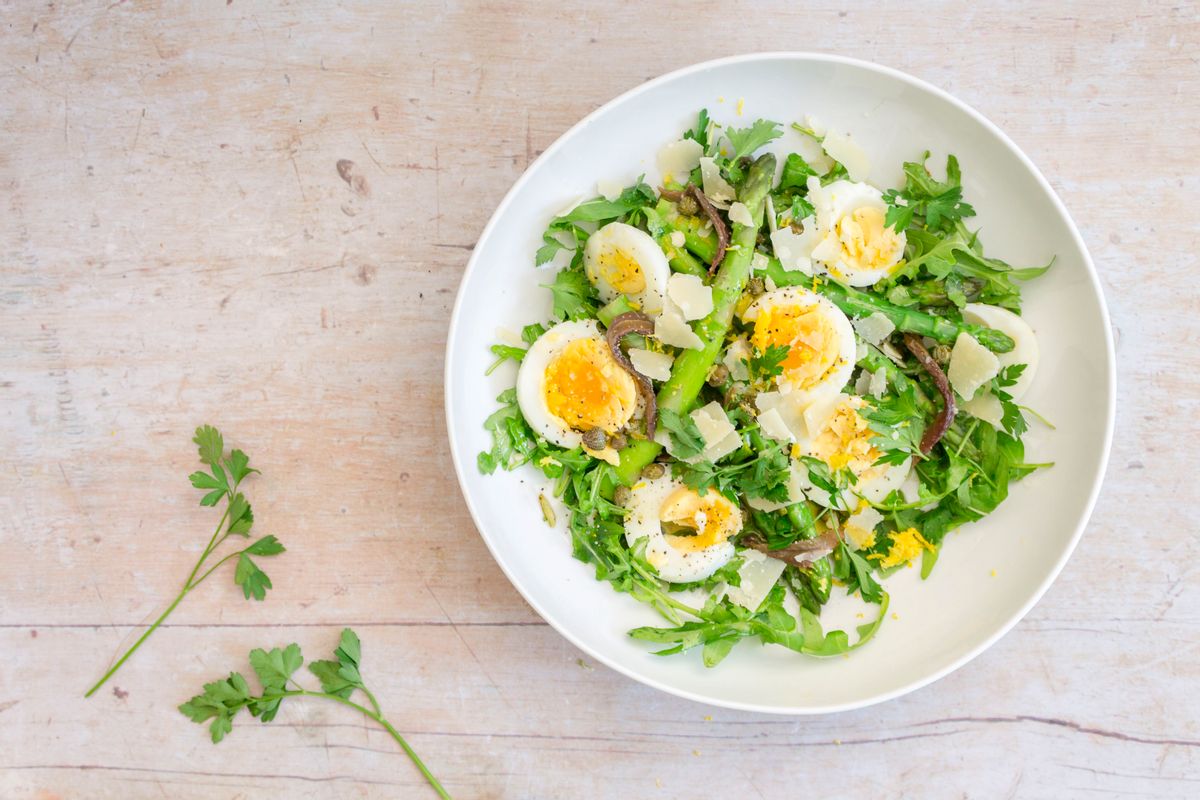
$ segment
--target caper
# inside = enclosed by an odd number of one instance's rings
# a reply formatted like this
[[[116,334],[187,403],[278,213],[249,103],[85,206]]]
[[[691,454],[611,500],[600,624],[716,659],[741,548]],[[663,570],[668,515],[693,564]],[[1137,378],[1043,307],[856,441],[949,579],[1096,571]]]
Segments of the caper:
[[[695,198],[690,194],[684,194],[677,203],[679,213],[689,216],[693,216],[699,213],[700,209],[699,205]]]
[[[631,492],[629,488],[623,485],[618,485],[614,491],[613,498],[614,502],[618,505],[624,506],[629,500],[631,496]]]
[[[662,477],[666,472],[666,466],[657,462],[652,462],[643,469],[641,473],[641,478],[648,480],[654,480]]]
[[[751,295],[756,297],[764,293],[766,288],[765,281],[762,277],[755,276],[749,279],[747,286]]]
[[[940,364],[945,365],[950,361],[951,353],[952,352],[950,347],[944,344],[938,344],[933,347],[932,354],[935,360]]]
[[[709,371],[706,380],[709,386],[720,387],[725,383],[729,376],[729,370],[724,364],[718,363]]]
[[[604,431],[600,428],[592,428],[583,433],[582,439],[585,446],[591,450],[596,451],[603,450],[607,443],[607,437]]]
[[[612,435],[609,439],[609,443],[613,449],[618,450],[618,451],[624,449],[628,443],[627,437],[623,433],[617,432]]]

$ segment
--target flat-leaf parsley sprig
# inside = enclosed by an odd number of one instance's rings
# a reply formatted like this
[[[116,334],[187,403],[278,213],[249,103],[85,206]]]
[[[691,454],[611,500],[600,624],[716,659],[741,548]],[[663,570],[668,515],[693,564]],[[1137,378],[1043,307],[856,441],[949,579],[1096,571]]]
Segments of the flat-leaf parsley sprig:
[[[249,457],[243,451],[234,449],[225,457],[223,437],[217,429],[207,424],[196,429],[193,441],[198,446],[200,461],[209,468],[192,473],[189,478],[193,486],[206,492],[200,500],[201,506],[212,507],[225,500],[225,509],[209,541],[177,595],[166,609],[88,692],[84,697],[91,697],[119,669],[176,608],[186,595],[227,562],[237,558],[233,581],[242,588],[245,597],[263,601],[267,590],[272,588],[272,581],[251,557],[269,557],[284,552],[285,548],[272,534],[263,537],[245,547],[227,554],[206,569],[206,562],[230,536],[248,539],[254,523],[254,517],[251,506],[239,489],[244,479],[260,470],[249,467]]]
[[[219,743],[232,729],[233,720],[243,708],[265,723],[274,719],[283,700],[290,697],[313,697],[329,699],[356,710],[382,726],[402,748],[439,796],[447,799],[451,797],[402,736],[384,717],[375,696],[366,688],[360,673],[361,643],[354,631],[347,627],[342,632],[333,660],[312,661],[307,667],[321,682],[321,692],[304,689],[293,677],[305,661],[297,643],[266,651],[260,648],[250,651],[249,659],[262,687],[261,694],[254,695],[242,673],[232,672],[227,678],[203,685],[204,691],[178,707],[181,712],[195,723],[208,722],[213,743]],[[356,691],[362,692],[369,704],[369,708],[350,699]]]

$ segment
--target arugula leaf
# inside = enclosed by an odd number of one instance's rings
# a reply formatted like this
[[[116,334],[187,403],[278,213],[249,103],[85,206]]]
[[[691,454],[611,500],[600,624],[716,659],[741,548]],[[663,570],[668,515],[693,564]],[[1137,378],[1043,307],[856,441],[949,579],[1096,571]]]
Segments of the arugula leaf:
[[[874,578],[872,574],[873,569],[869,562],[855,551],[848,547],[845,541],[839,538],[837,550],[837,557],[834,575],[846,583],[848,592],[853,592],[856,587],[865,601],[880,604],[885,594],[879,584]]]
[[[799,153],[790,153],[786,159],[781,174],[778,190],[796,189],[806,191],[808,178],[817,176],[816,172]]]
[[[661,428],[667,431],[672,441],[672,449],[677,459],[687,459],[698,455],[704,451],[706,444],[695,422],[690,415],[681,415],[669,408],[660,408],[658,412],[658,422]]]
[[[602,197],[594,198],[576,206],[567,213],[556,217],[551,221],[543,235],[543,245],[538,250],[535,257],[535,265],[540,266],[551,261],[560,250],[567,249],[578,251],[590,235],[589,230],[578,223],[595,223],[600,224],[620,219],[655,203],[657,199],[653,189],[640,178],[634,185],[626,188],[616,200],[611,201]],[[571,244],[564,243],[563,238],[571,239]]]
[[[697,123],[695,127],[685,132],[683,138],[687,139],[691,139],[699,143],[706,153],[709,144],[708,137],[710,122],[707,109],[703,108],[698,113]]]

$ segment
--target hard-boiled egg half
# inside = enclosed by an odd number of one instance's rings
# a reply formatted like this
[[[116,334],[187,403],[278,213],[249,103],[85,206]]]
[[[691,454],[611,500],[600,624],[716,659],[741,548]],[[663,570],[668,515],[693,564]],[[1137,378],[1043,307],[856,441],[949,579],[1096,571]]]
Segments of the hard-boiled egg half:
[[[824,297],[801,287],[783,287],[766,292],[755,300],[743,314],[743,320],[754,324],[749,342],[758,355],[764,353],[772,346],[786,346],[788,352],[782,363],[782,372],[777,379],[781,391],[798,392],[801,399],[840,391],[850,378],[855,364],[856,343],[852,326],[845,314]]]
[[[536,433],[561,447],[574,448],[581,444],[583,432],[598,427],[610,435],[626,426],[637,409],[638,395],[634,380],[614,359],[594,320],[562,322],[550,328],[533,343],[523,358],[518,372],[516,387],[519,407],[526,420]]]
[[[804,430],[793,449],[793,455],[815,457],[829,466],[835,472],[847,468],[857,480],[844,491],[873,503],[880,502],[903,483],[911,467],[911,461],[900,465],[879,465],[875,463],[882,453],[871,441],[877,434],[869,428],[867,420],[860,412],[869,402],[856,395],[837,394],[814,401],[803,412]],[[807,487],[804,492],[812,500],[826,506],[834,505],[827,493],[815,487]]]
[[[584,267],[589,280],[596,286],[600,299],[606,303],[624,294],[645,314],[654,315],[661,311],[670,271],[668,260],[660,247],[649,234],[625,223],[612,222],[599,229],[588,238],[584,252]]]
[[[888,276],[903,257],[906,241],[905,235],[885,226],[887,206],[879,189],[865,183],[839,180],[824,186],[815,178],[808,178],[808,198],[815,210],[815,217],[805,219],[805,226],[815,223],[816,233],[811,258],[816,266],[839,282],[852,286],[869,286]]]
[[[672,477],[665,475],[656,479],[637,482],[631,487],[625,522],[626,540],[632,546],[639,540],[646,539],[645,557],[663,580],[675,583],[685,583],[706,579],[734,556],[735,550],[730,538],[741,531],[742,515],[738,506],[711,488],[703,496]]]

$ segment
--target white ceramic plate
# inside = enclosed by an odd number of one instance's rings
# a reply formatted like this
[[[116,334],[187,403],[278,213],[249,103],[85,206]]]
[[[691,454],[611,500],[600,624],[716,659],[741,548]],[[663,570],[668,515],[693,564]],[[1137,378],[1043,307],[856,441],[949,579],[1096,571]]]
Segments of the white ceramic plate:
[[[1098,493],[1109,449],[1114,413],[1114,363],[1107,313],[1090,257],[1064,207],[1038,170],[1000,130],[953,97],[904,74],[871,63],[815,54],[760,54],[704,63],[652,80],[605,105],[572,128],[531,165],[500,204],[477,244],[460,286],[447,343],[445,397],[451,452],[468,507],[496,561],[534,609],[571,642],[598,660],[638,681],[684,697],[731,708],[791,714],[831,712],[877,703],[923,686],[967,662],[999,638],[1031,608],[1058,573],[1078,541]],[[1038,334],[1042,354],[1038,376],[1024,401],[1058,426],[1053,432],[1034,422],[1026,440],[1028,460],[1057,462],[1014,485],[1008,500],[988,518],[949,535],[931,579],[921,582],[913,569],[888,578],[893,613],[872,643],[847,658],[817,660],[753,641],[742,642],[716,669],[704,669],[697,651],[664,658],[625,634],[633,626],[663,623],[652,610],[593,578],[592,567],[572,559],[567,534],[547,528],[538,509],[539,476],[529,469],[483,477],[476,469],[476,454],[490,445],[481,423],[496,408],[494,397],[514,380],[511,368],[485,377],[498,327],[513,330],[550,315],[549,272],[534,269],[533,256],[549,218],[606,178],[630,182],[642,173],[657,186],[656,153],[690,126],[702,106],[719,122],[745,124],[759,117],[790,123],[811,115],[830,128],[850,133],[871,157],[870,182],[885,188],[902,184],[901,164],[930,149],[935,170],[952,151],[962,163],[965,198],[974,205],[987,253],[1020,265],[1042,264],[1056,255],[1054,268],[1026,288],[1024,314]],[[844,601],[822,619],[855,623],[852,605]],[[781,154],[793,150],[799,135],[790,130],[773,148]]]

